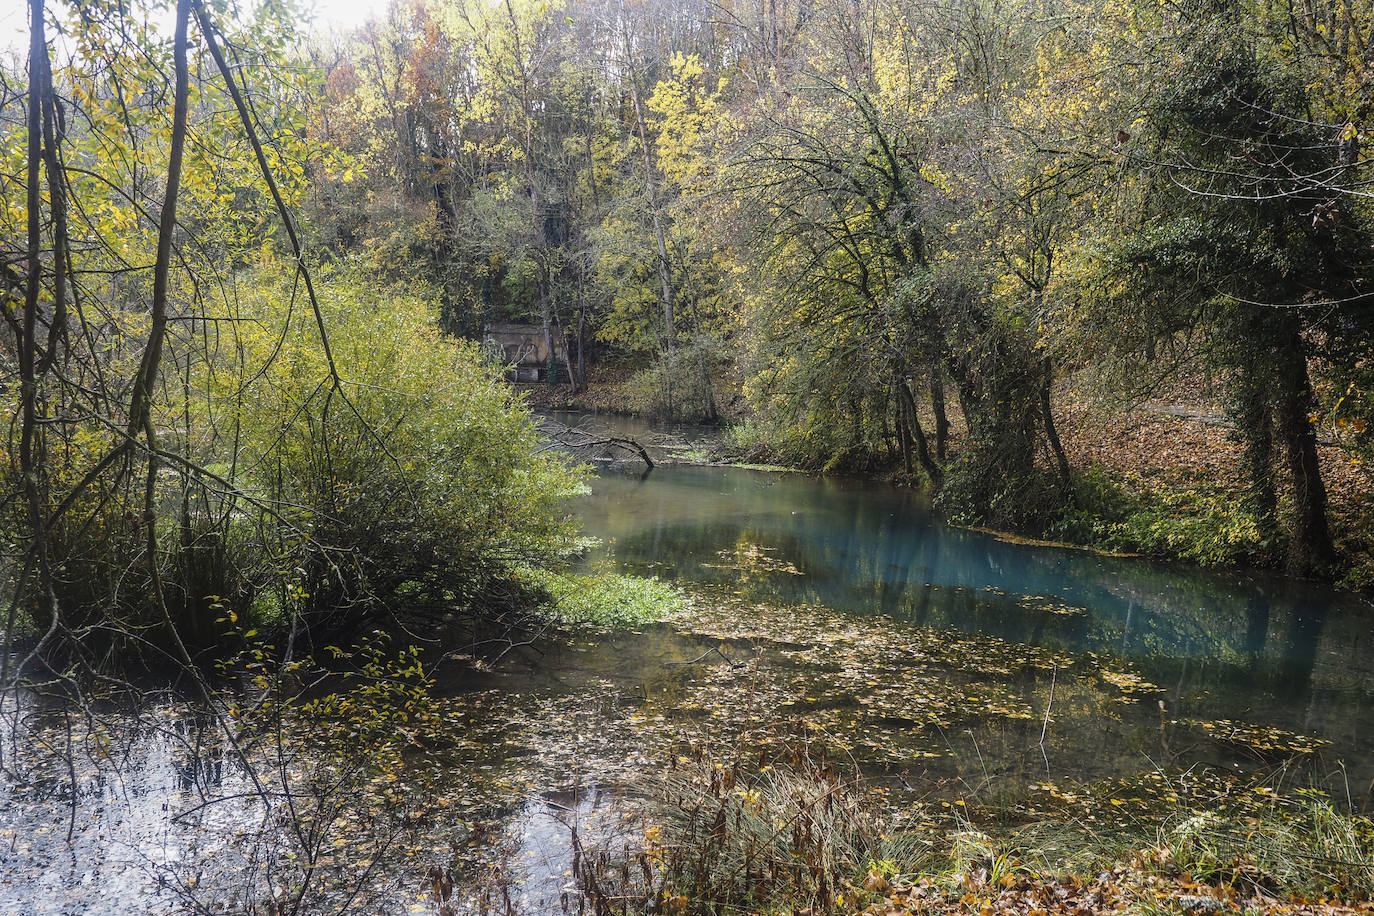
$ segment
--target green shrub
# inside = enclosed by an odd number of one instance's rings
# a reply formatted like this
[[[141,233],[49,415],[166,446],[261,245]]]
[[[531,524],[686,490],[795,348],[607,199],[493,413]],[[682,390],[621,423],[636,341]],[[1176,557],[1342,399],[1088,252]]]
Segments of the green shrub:
[[[651,365],[635,374],[629,382],[632,409],[638,414],[685,422],[714,421],[718,415],[711,375],[718,371],[728,356],[722,343],[714,338],[703,337],[678,347],[672,355],[660,354]]]
[[[290,310],[288,289],[261,288],[252,301],[259,330],[243,337],[242,388],[236,392],[240,448],[235,481],[272,508],[260,517],[283,608],[316,625],[348,629],[390,614],[443,616],[455,610],[478,610],[503,598],[515,568],[552,562],[571,547],[574,529],[561,503],[579,487],[581,474],[556,452],[543,450],[528,410],[512,394],[478,346],[442,336],[435,325],[433,305],[419,297],[376,290],[361,276],[342,272],[318,283],[340,382],[335,386],[309,309]]]
[[[1182,559],[1204,566],[1225,566],[1254,560],[1270,549],[1256,518],[1243,501],[1222,490],[1188,489],[1162,489],[1145,496],[1134,496],[1096,467],[1076,479],[1075,503],[1048,527],[1049,534],[1058,539],[1169,559]]]
[[[1233,565],[1254,557],[1265,547],[1264,538],[1256,519],[1241,502],[1221,494],[1203,494],[1190,492],[1165,495],[1159,504],[1133,512],[1109,531],[1109,544],[1121,549],[1164,557],[1176,557],[1207,566]]]

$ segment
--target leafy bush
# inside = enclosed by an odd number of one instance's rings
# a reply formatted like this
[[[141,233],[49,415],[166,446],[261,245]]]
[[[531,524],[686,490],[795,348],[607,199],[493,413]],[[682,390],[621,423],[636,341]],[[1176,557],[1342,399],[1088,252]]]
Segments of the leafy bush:
[[[237,391],[240,451],[236,481],[273,509],[262,515],[263,534],[275,571],[286,571],[278,586],[281,606],[313,624],[348,630],[384,614],[442,616],[456,609],[476,610],[499,599],[517,566],[542,565],[567,551],[574,531],[560,503],[578,489],[580,473],[555,452],[543,450],[528,411],[511,394],[478,346],[443,337],[435,326],[433,305],[415,296],[379,291],[357,275],[342,272],[318,284],[339,378],[335,384],[309,309],[291,311],[288,291],[278,288],[259,289],[252,303],[261,331],[244,337],[243,387]]]
[[[49,428],[50,443],[42,454],[47,486],[40,488],[44,514],[53,519],[43,543],[50,566],[50,601],[24,602],[26,618],[15,623],[45,635],[46,650],[55,655],[78,656],[93,664],[163,656],[179,659],[182,646],[194,654],[218,648],[221,632],[215,618],[246,611],[256,590],[249,574],[254,548],[245,542],[244,531],[227,524],[236,504],[213,483],[190,472],[187,466],[163,458],[155,475],[150,475],[142,442],[131,445],[122,428],[85,414],[76,414]],[[187,437],[185,403],[178,399],[155,414],[161,448],[178,453]],[[26,505],[10,499],[5,518],[10,546],[28,547]],[[109,379],[131,379],[137,363],[129,351],[112,356],[103,368]],[[13,495],[24,492],[17,461],[6,461],[0,475],[0,488]],[[113,312],[107,333],[116,338],[142,326],[144,318]],[[150,560],[147,515],[150,506],[155,514],[156,549]],[[18,561],[9,568],[15,578],[27,564]],[[38,584],[35,570],[29,569],[31,589]],[[7,587],[22,587],[15,579]]]
[[[756,418],[746,417],[733,423],[725,429],[722,439],[722,447],[729,452],[746,456],[755,456],[766,453],[768,446],[768,438],[767,427]]]
[[[1048,532],[1056,538],[1116,550],[1146,554],[1155,557],[1187,560],[1203,566],[1222,566],[1255,560],[1269,548],[1257,519],[1244,502],[1221,490],[1165,489],[1145,497],[1133,496],[1096,467],[1077,478],[1076,504],[1051,525]]]
[[[718,416],[711,376],[718,371],[728,355],[721,341],[710,337],[701,337],[689,343],[678,347],[672,356],[660,354],[651,366],[637,373],[630,381],[632,407],[635,413],[688,422],[713,421]]]
[[[1223,494],[1183,493],[1164,495],[1160,504],[1135,511],[1108,531],[1108,542],[1117,548],[1164,557],[1178,557],[1206,566],[1232,565],[1255,557],[1266,546],[1256,518],[1242,503]]]
[[[1063,509],[1066,499],[1058,478],[1046,469],[1032,465],[1018,468],[1015,473],[998,460],[994,449],[980,447],[969,449],[950,465],[936,497],[935,506],[955,523],[1018,530],[1034,530]]]

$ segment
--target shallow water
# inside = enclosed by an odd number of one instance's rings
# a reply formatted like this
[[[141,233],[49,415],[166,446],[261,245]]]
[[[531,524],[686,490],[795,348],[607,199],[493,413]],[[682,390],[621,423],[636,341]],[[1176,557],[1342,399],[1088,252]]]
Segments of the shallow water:
[[[881,485],[725,468],[667,466],[643,478],[607,472],[593,482],[593,493],[577,507],[588,531],[604,539],[596,559],[609,558],[620,569],[687,583],[715,583],[751,601],[811,604],[862,617],[885,615],[908,627],[954,630],[1077,654],[1092,652],[1128,663],[1147,681],[1157,685],[1171,717],[1235,720],[1300,733],[1333,742],[1326,755],[1357,769],[1362,788],[1367,785],[1374,720],[1374,608],[1366,598],[1320,586],[1255,575],[1214,574],[1072,549],[1025,545],[940,523],[914,496]]]
[[[953,811],[1067,809],[1086,820],[1142,815],[1163,800],[1241,790],[1257,779],[1325,789],[1364,808],[1374,779],[1374,663],[1370,657],[1371,606],[1364,598],[1258,576],[1217,575],[1067,549],[1017,544],[941,524],[911,494],[879,485],[728,468],[661,465],[645,478],[639,468],[606,469],[572,507],[600,542],[585,562],[677,581],[696,597],[693,608],[668,624],[518,648],[490,672],[449,664],[438,667],[441,729],[412,756],[387,805],[342,814],[328,836],[343,849],[386,848],[354,912],[439,912],[426,875],[436,867],[453,875],[455,911],[555,912],[570,886],[576,825],[582,842],[632,837],[643,828],[628,800],[647,791],[654,773],[705,748],[724,754],[763,754],[798,741],[860,766],[910,825],[945,825]],[[0,779],[0,914],[187,912],[189,903],[243,912],[242,889],[280,862],[264,856],[267,818],[250,797],[246,776],[194,714],[172,705],[75,724],[76,772],[33,759],[29,786]],[[28,701],[23,719],[3,718],[10,763],[16,739],[60,747],[69,734],[60,716]],[[344,887],[361,880],[342,853],[325,861]],[[678,453],[693,451],[689,433],[676,432],[665,444]]]

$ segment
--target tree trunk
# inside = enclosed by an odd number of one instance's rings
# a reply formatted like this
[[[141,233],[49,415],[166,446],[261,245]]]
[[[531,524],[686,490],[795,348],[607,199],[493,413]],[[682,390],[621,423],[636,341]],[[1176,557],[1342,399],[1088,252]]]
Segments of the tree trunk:
[[[884,398],[878,408],[878,415],[880,419],[885,454],[890,456],[897,447],[889,414],[892,403],[890,398]]]
[[[1241,369],[1237,374],[1233,391],[1231,412],[1243,439],[1243,460],[1249,481],[1248,503],[1257,521],[1262,538],[1272,546],[1281,542],[1278,521],[1277,490],[1274,475],[1274,429],[1272,380],[1247,369]]]
[[[712,383],[709,371],[709,364],[704,349],[698,347],[699,359],[699,369],[704,390],[705,408],[705,415],[704,419],[708,422],[715,422],[718,418],[718,411]]]
[[[1055,425],[1052,408],[1053,366],[1050,356],[1045,356],[1042,361],[1043,372],[1040,393],[1040,403],[1041,417],[1045,433],[1053,454],[1058,472],[1067,497],[1072,501],[1073,497],[1073,482],[1069,464]]]
[[[647,137],[647,127],[642,100],[637,81],[631,81],[632,99],[641,149],[645,178],[645,187],[654,230],[657,253],[657,266],[664,323],[664,337],[666,349],[670,355],[670,372],[673,364],[672,355],[675,350],[675,320],[673,295],[665,229],[663,225],[654,173],[652,157]]]
[[[568,383],[575,392],[577,388],[577,378],[572,360],[572,355],[567,345],[567,336],[555,313],[554,320],[557,333],[556,340],[563,344],[563,352],[564,364],[568,377]],[[552,355],[556,362],[556,350]]]
[[[576,341],[577,345],[577,389],[583,389],[586,385],[585,337],[585,306],[579,304],[577,316]],[[582,293],[579,289],[579,299]]]
[[[905,416],[905,406],[898,395],[896,402],[896,419],[897,435],[905,472],[908,478],[914,477],[914,471],[910,438]]]
[[[45,76],[48,63],[43,0],[30,0],[30,55],[26,190],[26,245],[25,304],[17,336],[17,353],[20,371],[21,427],[19,462],[25,496],[30,543],[21,580],[10,600],[3,638],[13,639],[17,608],[24,598],[35,612],[35,619],[47,625],[47,632],[40,641],[40,646],[56,631],[60,613],[53,586],[49,534],[45,522],[48,484],[38,392],[38,315],[43,277],[41,262],[42,242],[42,199],[39,181],[42,161],[42,120],[48,86]],[[7,651],[0,665],[8,683],[10,655]],[[38,574],[36,584],[26,580],[35,568]]]
[[[930,369],[930,397],[935,420],[936,460],[942,464],[946,461],[949,430],[949,422],[947,416],[943,376],[938,362],[932,362]]]
[[[1337,560],[1327,520],[1327,492],[1321,475],[1316,433],[1310,417],[1313,400],[1304,343],[1295,328],[1278,356],[1279,363],[1276,381],[1279,387],[1277,418],[1278,432],[1285,450],[1293,491],[1294,509],[1289,546],[1288,567],[1291,575],[1321,577],[1331,574]]]
[[[440,295],[441,327],[449,333],[458,336],[473,338],[477,337],[481,329],[472,322],[473,314],[459,315],[455,284],[450,274],[455,252],[455,241],[457,237],[457,214],[450,177],[447,173],[447,167],[441,164],[441,157],[435,156],[431,174],[431,188],[437,212],[438,238],[435,248],[436,274],[440,281]]]
[[[940,469],[931,458],[926,437],[918,419],[912,394],[905,381],[899,380],[896,385],[898,396],[903,408],[910,430],[915,441],[917,459],[933,483],[941,478]]]

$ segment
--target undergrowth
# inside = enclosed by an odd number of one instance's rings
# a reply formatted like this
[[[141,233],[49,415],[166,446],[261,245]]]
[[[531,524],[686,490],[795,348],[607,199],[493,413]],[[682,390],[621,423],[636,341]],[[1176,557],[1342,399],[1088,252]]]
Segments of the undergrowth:
[[[1110,477],[1098,467],[1077,476],[1074,506],[1066,508],[1046,532],[1053,538],[1108,550],[1142,554],[1156,558],[1183,560],[1207,567],[1219,567],[1258,562],[1266,557],[1274,546],[1266,542],[1259,522],[1243,501],[1224,489],[1202,485],[1185,488],[1157,489],[1147,494]]]
[[[1273,913],[1303,902],[1366,901],[1374,897],[1374,825],[1364,816],[1340,810],[1325,798],[1299,793],[1282,797],[1265,787],[1213,799],[1191,798],[1146,815],[1089,824],[1066,814],[1017,823],[1004,811],[960,814],[943,828],[907,828],[894,808],[860,776],[795,750],[766,764],[757,756],[725,763],[697,749],[661,776],[640,847],[579,849],[577,883],[590,912],[881,914],[924,912],[1057,914],[1123,910],[1155,914],[1206,911]]]

